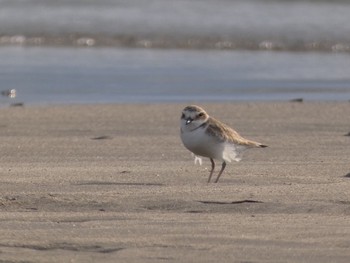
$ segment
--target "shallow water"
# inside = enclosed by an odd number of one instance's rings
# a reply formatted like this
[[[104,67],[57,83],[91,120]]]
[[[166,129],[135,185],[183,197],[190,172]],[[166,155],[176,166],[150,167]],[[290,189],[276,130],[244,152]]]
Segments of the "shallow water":
[[[30,104],[158,102],[287,100],[301,97],[307,100],[350,100],[350,2],[341,0],[331,1],[316,0],[304,1],[280,0],[178,0],[98,0],[0,0],[0,90],[17,89],[17,97],[13,99],[2,97],[0,101],[3,105],[15,102]]]
[[[102,48],[43,48],[1,47],[0,52],[0,72],[1,90],[17,89],[17,97],[13,99],[2,97],[0,101],[4,104],[18,102],[30,104],[103,103],[193,102],[200,101],[259,101],[288,100],[301,97],[307,100],[350,100],[350,55],[346,53],[302,52],[235,51],[132,49]]]

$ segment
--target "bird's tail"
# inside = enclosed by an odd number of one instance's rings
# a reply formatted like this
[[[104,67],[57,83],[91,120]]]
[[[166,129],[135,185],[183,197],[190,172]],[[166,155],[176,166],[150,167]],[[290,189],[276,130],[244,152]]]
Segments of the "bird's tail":
[[[253,141],[249,141],[248,145],[251,147],[264,148],[269,147],[266,145],[262,144],[258,142]]]

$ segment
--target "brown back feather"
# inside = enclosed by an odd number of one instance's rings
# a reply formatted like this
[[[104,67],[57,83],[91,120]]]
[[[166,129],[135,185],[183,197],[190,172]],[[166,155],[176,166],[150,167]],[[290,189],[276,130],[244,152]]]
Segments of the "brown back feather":
[[[208,122],[207,132],[213,135],[217,136],[219,141],[227,141],[236,144],[249,147],[267,147],[267,146],[260,143],[243,138],[239,133],[234,130],[227,125],[211,117],[210,116],[207,122]]]

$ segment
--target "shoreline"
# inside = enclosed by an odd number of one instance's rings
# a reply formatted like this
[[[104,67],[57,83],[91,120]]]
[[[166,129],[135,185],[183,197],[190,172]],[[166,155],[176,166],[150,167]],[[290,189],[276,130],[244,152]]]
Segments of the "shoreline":
[[[114,262],[118,260],[130,262],[162,262],[166,260],[180,262],[211,262],[216,259],[222,262],[281,262],[348,262],[349,254],[350,225],[348,219],[350,212],[349,175],[350,137],[346,136],[350,131],[350,102],[291,102],[263,102],[199,103],[209,114],[236,129],[242,136],[267,144],[269,148],[246,151],[241,162],[228,164],[218,184],[206,184],[211,162],[204,158],[202,166],[194,165],[192,156],[182,145],[179,136],[179,119],[184,103],[155,104],[116,104],[29,106],[0,108],[0,135],[2,139],[0,166],[0,261],[65,262],[72,260],[80,262]]]
[[[193,100],[184,101],[184,100],[179,101],[175,100],[143,101],[134,101],[100,102],[59,102],[55,103],[50,101],[51,102],[36,103],[38,102],[27,102],[16,99],[11,99],[3,98],[3,101],[0,102],[0,109],[13,108],[30,107],[28,108],[60,107],[64,107],[93,106],[91,107],[100,106],[108,106],[137,105],[141,106],[154,105],[162,106],[169,105],[191,105],[189,104],[208,105],[221,104],[225,105],[232,104],[277,104],[321,104],[319,103],[332,104],[336,103],[343,104],[350,103],[350,99],[345,98],[341,100],[337,99],[325,100],[314,99],[310,99],[302,97],[292,97],[289,99],[261,99],[253,100],[255,99],[230,100],[232,99],[224,100],[201,100],[197,101]]]

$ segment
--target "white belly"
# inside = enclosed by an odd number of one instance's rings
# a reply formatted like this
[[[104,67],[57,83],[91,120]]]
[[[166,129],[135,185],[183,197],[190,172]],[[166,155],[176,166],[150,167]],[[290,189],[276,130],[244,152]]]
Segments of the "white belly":
[[[223,154],[225,143],[219,141],[213,137],[205,134],[204,129],[198,129],[198,130],[187,132],[181,132],[181,138],[183,143],[185,147],[196,155],[215,159],[223,161]]]
[[[188,150],[199,156],[211,158],[222,161],[230,162],[234,160],[239,161],[241,160],[242,154],[246,147],[236,145],[231,143],[219,141],[215,137],[205,134],[205,130],[201,129],[187,132],[181,132],[181,138],[184,145]]]

